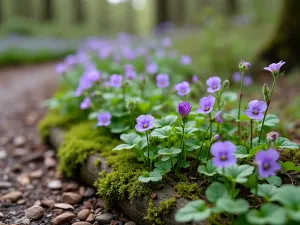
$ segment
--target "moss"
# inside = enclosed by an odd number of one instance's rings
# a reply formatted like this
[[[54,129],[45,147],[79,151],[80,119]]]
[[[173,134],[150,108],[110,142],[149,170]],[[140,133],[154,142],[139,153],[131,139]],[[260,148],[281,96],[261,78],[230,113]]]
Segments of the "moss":
[[[195,200],[199,199],[201,196],[201,190],[196,183],[192,183],[194,184],[187,182],[179,182],[174,188],[175,191],[180,195],[188,199]]]
[[[158,207],[156,207],[154,201],[151,199],[149,202],[148,206],[147,215],[144,219],[155,225],[160,225],[164,224],[163,220],[160,218],[162,215],[166,215],[171,212],[171,211],[176,205],[176,198],[174,197],[171,198],[161,202],[160,203]]]
[[[300,151],[294,150],[285,149],[282,153],[281,151],[281,160],[285,162],[289,161],[293,162],[296,166],[300,166]]]
[[[100,158],[99,158],[95,161],[95,165],[98,167],[100,167],[102,163]]]
[[[89,155],[98,152],[107,152],[112,150],[119,142],[119,140],[115,138],[108,133],[106,129],[94,128],[93,122],[90,121],[82,123],[73,126],[65,135],[64,141],[59,149],[59,154],[58,154],[60,161],[59,169],[68,177],[72,177],[76,171],[76,169],[86,161]]]

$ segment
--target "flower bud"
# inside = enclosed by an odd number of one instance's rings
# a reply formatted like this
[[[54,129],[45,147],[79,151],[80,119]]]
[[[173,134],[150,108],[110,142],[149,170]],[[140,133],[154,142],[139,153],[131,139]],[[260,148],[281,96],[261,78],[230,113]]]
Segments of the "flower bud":
[[[179,114],[183,117],[181,118],[186,118],[190,112],[192,108],[191,104],[188,102],[181,102],[178,106],[178,110]]]
[[[275,142],[279,137],[279,133],[277,132],[271,132],[267,134],[267,139],[272,142]]]
[[[212,139],[211,141],[212,143],[217,142],[221,140],[221,135],[220,134],[216,134]]]
[[[228,80],[224,80],[222,84],[223,88],[224,89],[228,89],[230,85],[230,81]]]
[[[212,122],[223,123],[223,120],[221,116],[222,111],[219,111],[210,121]]]
[[[239,64],[239,69],[241,72],[245,72],[250,68],[251,64],[249,62],[241,61]]]
[[[269,87],[266,85],[268,84],[264,84],[263,87],[262,92],[265,100],[268,104],[271,100],[271,96]]]

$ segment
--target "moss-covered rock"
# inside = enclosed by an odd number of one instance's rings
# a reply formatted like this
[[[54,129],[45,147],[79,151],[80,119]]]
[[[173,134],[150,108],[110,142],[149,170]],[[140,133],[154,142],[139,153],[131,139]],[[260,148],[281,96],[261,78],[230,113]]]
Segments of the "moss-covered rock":
[[[201,190],[196,183],[183,182],[179,182],[179,183],[175,185],[174,190],[180,195],[188,199],[195,200],[200,199],[201,195]]]

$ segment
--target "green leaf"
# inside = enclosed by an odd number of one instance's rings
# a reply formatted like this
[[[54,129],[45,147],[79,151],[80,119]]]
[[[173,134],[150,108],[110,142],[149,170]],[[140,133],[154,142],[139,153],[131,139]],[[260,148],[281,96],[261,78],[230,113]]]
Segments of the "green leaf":
[[[237,100],[238,99],[238,95],[234,92],[223,92],[222,94],[221,101],[224,102],[233,102]]]
[[[276,193],[272,198],[272,201],[277,201],[282,204],[285,208],[288,208],[296,210],[300,210],[300,188],[299,186],[289,185],[284,185],[279,188],[278,189]]]
[[[263,197],[265,200],[270,201],[273,196],[277,193],[277,189],[278,189],[275,185],[269,184],[261,184],[263,185],[258,185],[258,191],[257,189],[258,193],[257,191],[258,196]],[[252,187],[251,191],[254,195],[255,193],[255,188],[253,188]]]
[[[158,128],[152,131],[151,134],[152,137],[156,137],[160,139],[168,138],[171,134],[172,127],[168,125],[161,128]]]
[[[237,166],[239,165],[235,165],[230,167],[225,168],[225,176],[233,182],[242,183],[248,182],[247,181],[247,177],[253,173],[254,169],[254,167],[249,165],[243,165]],[[217,170],[219,174],[223,175],[223,170],[222,168],[218,168]]]
[[[234,119],[236,122],[238,119],[238,109],[235,109],[233,110],[228,113],[224,113],[224,116],[222,116],[226,119],[230,120]],[[241,112],[240,119],[240,121],[247,121],[248,123],[249,119],[245,114],[246,113]]]
[[[121,144],[117,146],[112,150],[114,151],[118,151],[126,149],[132,149],[136,146],[134,145],[125,144]]]
[[[245,158],[249,157],[249,155],[247,149],[243,146],[240,145],[236,146],[236,151],[235,156],[238,158]]]
[[[283,137],[279,137],[275,144],[276,149],[277,148],[286,149],[296,150],[299,149],[299,145],[296,143],[292,142],[288,139]]]
[[[260,211],[256,210],[252,210],[247,213],[246,217],[248,221],[249,222],[253,224],[262,225],[268,224],[275,225],[280,225],[285,224],[286,220],[286,214],[283,208],[277,205],[271,204],[266,204],[262,206]]]
[[[147,172],[143,174],[144,175],[139,176],[138,180],[144,183],[146,183],[151,182],[149,181],[156,182],[162,180],[162,175],[160,173],[156,172],[151,172],[149,173]]]
[[[171,149],[168,148],[160,149],[158,152],[159,155],[174,155],[172,156],[179,154],[181,151],[181,149],[173,147],[169,148]]]
[[[217,167],[214,165],[212,160],[209,160],[206,165],[200,165],[198,168],[198,172],[201,174],[203,174],[207,176],[212,176],[216,174],[217,172]]]
[[[264,126],[273,127],[277,125],[280,121],[280,120],[278,116],[273,114],[269,114],[268,116],[267,114],[264,124]],[[260,131],[262,126],[262,122],[257,125],[257,130]]]
[[[194,222],[206,220],[211,214],[211,209],[207,207],[204,201],[202,200],[198,200],[190,202],[182,208],[178,210],[178,211],[175,216],[176,223],[177,222],[183,223],[190,222]]]
[[[217,200],[223,197],[227,197],[228,196],[228,192],[225,186],[222,184],[218,182],[214,182],[208,187],[205,193],[208,200],[212,203],[218,202],[217,201]]]
[[[185,145],[189,147],[194,150],[200,148],[200,142],[198,138],[188,138],[190,139],[185,139],[184,141]]]
[[[293,162],[280,162],[280,164],[282,168],[285,172],[292,171],[300,172],[300,166],[296,166]]]
[[[130,129],[130,127],[128,126],[126,126],[122,124],[117,125],[117,126],[113,124],[112,123],[110,131],[113,133],[118,134],[126,131]]]
[[[282,185],[282,181],[280,177],[276,176],[272,176],[268,178],[267,179],[268,183],[271,184],[275,185],[276,186],[281,186]]]
[[[184,133],[185,135],[189,137],[190,136],[196,132],[200,130],[198,128],[188,127],[189,128],[185,128]],[[183,128],[181,127],[178,127],[174,128],[178,131],[175,133],[182,135],[183,131]]]
[[[127,134],[122,134],[120,137],[121,140],[125,142],[125,143],[130,145],[134,145],[138,144],[139,141],[140,143],[141,138],[138,134],[134,133],[131,133]]]
[[[168,160],[164,161],[159,161],[155,162],[154,166],[157,167],[153,170],[156,172],[164,173],[168,173],[171,169],[172,168],[171,159],[169,158]],[[175,159],[174,157],[172,160],[173,165],[175,165],[177,161],[176,157]]]
[[[228,197],[224,197],[219,199],[218,199],[216,203],[216,207],[221,210],[228,213],[243,213],[249,210],[249,205],[247,201],[243,199],[232,199]]]
[[[154,125],[156,127],[163,127],[169,125],[173,125],[176,121],[178,117],[179,116],[171,115],[167,115],[169,116],[163,117],[163,118],[159,120],[155,120]]]
[[[255,147],[251,149],[250,149],[249,153],[249,157],[252,157],[256,155],[257,153],[265,148],[265,145],[263,144],[259,144],[261,145],[258,145]]]

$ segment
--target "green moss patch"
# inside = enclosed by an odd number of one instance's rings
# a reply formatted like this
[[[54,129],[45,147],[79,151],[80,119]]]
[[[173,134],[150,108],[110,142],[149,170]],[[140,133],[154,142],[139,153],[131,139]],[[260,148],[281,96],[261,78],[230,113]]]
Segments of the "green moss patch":
[[[180,195],[188,199],[195,200],[200,199],[201,195],[201,190],[196,183],[182,182],[181,182],[174,186],[175,191]]]
[[[161,216],[166,215],[171,212],[171,210],[175,208],[176,204],[176,198],[174,197],[171,198],[161,202],[158,207],[157,207],[152,199],[150,200],[149,201],[147,215],[144,219],[155,225],[160,225],[164,224],[164,223],[161,218]]]

